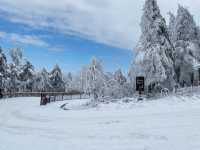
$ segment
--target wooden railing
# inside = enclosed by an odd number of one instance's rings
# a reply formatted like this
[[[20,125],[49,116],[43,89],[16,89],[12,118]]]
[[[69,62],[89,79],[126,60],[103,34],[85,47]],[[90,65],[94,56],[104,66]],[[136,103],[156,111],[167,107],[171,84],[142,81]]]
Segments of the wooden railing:
[[[78,92],[74,91],[72,92],[20,92],[10,93],[12,92],[7,93],[3,93],[1,94],[1,98],[5,98],[20,97],[40,97],[41,101],[40,100],[40,105],[47,105],[45,104],[57,101],[71,100],[76,99],[85,99],[90,98],[90,95],[88,94],[82,93],[84,92]]]
[[[5,98],[20,97],[41,97],[41,95],[45,95],[51,97],[61,97],[62,101],[64,99],[79,99],[88,98],[89,96],[89,94],[86,94],[82,92],[15,92],[11,93],[13,92],[9,92],[7,93],[2,93],[2,97]]]
[[[83,93],[79,92],[10,92],[6,93],[2,93],[4,97],[21,97],[21,96],[23,97],[27,96],[27,97],[29,96],[40,97],[42,93],[43,94],[49,95],[53,96],[58,95],[81,95],[85,93],[81,92]]]

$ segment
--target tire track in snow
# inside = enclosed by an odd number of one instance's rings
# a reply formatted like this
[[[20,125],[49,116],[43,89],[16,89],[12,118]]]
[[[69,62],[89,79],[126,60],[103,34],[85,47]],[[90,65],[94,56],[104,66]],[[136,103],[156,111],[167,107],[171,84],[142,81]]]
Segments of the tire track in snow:
[[[64,139],[68,138],[66,132],[65,134],[63,130],[61,130],[54,128],[50,128],[48,127],[48,123],[50,123],[54,121],[39,115],[37,113],[32,116],[27,115],[26,112],[27,111],[30,109],[25,107],[29,106],[26,101],[25,104],[19,105],[16,105],[17,102],[13,103],[10,101],[9,101],[5,103],[1,103],[2,106],[0,106],[4,108],[0,111],[0,131],[2,131],[12,135],[39,135],[44,138],[57,139]],[[31,125],[33,124],[38,124],[38,123],[42,124],[42,127],[35,127]],[[28,101],[28,104],[31,104],[30,103],[30,101]],[[36,101],[32,102],[35,103],[35,102]]]

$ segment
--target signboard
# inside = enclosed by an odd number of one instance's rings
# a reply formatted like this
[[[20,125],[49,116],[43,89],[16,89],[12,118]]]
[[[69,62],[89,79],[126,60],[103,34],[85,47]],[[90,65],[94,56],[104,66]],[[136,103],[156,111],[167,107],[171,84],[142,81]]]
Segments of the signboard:
[[[138,76],[140,77],[136,77],[136,91],[138,91],[143,92],[144,90],[144,77],[142,76]]]
[[[199,82],[200,80],[200,67],[198,70],[199,78]]]
[[[2,90],[0,88],[0,99],[4,98],[3,97]]]

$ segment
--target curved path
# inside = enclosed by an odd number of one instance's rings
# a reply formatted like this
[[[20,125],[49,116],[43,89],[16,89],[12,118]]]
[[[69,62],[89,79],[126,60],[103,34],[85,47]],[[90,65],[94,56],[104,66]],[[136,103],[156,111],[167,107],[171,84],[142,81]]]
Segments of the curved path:
[[[0,101],[0,150],[161,150],[200,150],[200,101],[199,96],[187,97],[180,97],[171,97],[158,101],[124,104],[102,105],[96,109],[65,111],[59,108],[60,104],[56,103],[48,105],[49,106],[39,107],[39,98],[14,98]]]

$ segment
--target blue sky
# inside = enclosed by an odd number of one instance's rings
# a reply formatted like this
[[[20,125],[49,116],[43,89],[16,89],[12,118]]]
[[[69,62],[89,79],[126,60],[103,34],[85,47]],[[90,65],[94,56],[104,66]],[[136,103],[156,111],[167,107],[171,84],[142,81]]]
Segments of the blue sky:
[[[118,68],[122,68],[123,72],[127,72],[133,57],[133,52],[128,49],[119,48],[112,46],[95,42],[96,41],[89,40],[73,35],[69,35],[63,34],[59,32],[42,29],[35,29],[23,24],[15,23],[8,21],[3,18],[0,18],[0,29],[3,33],[1,34],[5,34],[8,36],[2,36],[0,43],[1,47],[4,48],[4,52],[9,56],[9,50],[14,47],[18,47],[22,48],[24,56],[33,63],[36,69],[41,69],[43,66],[50,70],[56,63],[62,68],[64,72],[78,72],[82,66],[89,64],[92,57],[94,56],[101,60],[105,70],[108,71],[114,71],[118,69]],[[24,42],[23,39],[15,40],[16,39],[11,37],[13,33],[17,35],[21,38],[25,38],[25,34],[32,37],[39,37],[39,41],[43,41],[43,44],[37,44],[37,42],[34,43]]]
[[[145,0],[92,0],[59,0],[55,1],[45,0],[34,0],[30,1],[26,0],[0,0],[0,46],[5,49],[7,55],[10,48],[19,47],[23,49],[25,57],[33,63],[37,70],[43,67],[50,69],[56,64],[60,65],[64,72],[75,72],[79,71],[81,67],[88,64],[93,56],[95,56],[101,60],[106,71],[114,71],[121,68],[126,74],[131,63],[134,58],[134,54],[133,50],[140,36],[140,20],[142,13],[142,8]],[[196,22],[200,22],[200,15],[199,10],[200,0],[175,0],[169,3],[169,0],[157,0],[164,18],[168,18],[168,12],[170,11],[175,14],[177,9],[178,4],[181,4],[189,9],[195,18]]]

